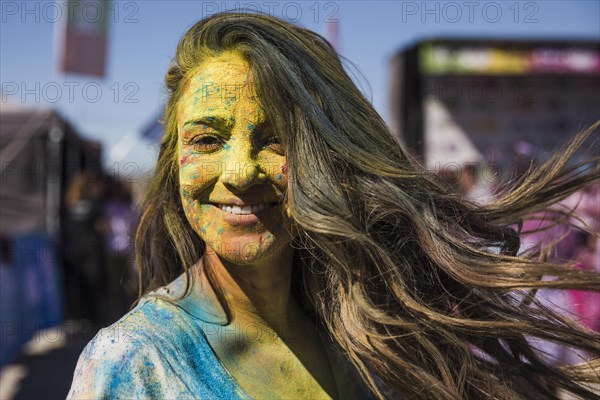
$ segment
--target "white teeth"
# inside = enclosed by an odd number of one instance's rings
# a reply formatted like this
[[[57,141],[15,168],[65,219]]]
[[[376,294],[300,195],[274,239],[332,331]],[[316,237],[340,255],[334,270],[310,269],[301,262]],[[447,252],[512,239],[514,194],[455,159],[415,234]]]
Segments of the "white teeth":
[[[234,205],[232,207],[231,205],[231,210],[230,212],[234,214],[242,214],[242,208],[238,206]]]
[[[248,205],[242,206],[218,204],[217,206],[222,210],[226,212],[234,214],[241,215],[255,214],[264,210],[270,207],[270,203],[261,203],[263,204]]]

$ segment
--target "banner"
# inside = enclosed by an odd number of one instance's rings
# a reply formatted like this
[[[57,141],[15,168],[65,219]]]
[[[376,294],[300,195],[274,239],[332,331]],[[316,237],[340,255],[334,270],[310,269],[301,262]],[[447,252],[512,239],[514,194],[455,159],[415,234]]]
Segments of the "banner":
[[[108,19],[108,0],[68,0],[67,5],[67,16],[65,38],[62,61],[62,72],[67,73],[76,73],[101,77],[105,77]]]
[[[420,49],[420,68],[423,73],[433,75],[520,75],[542,73],[595,74],[600,73],[600,50],[596,48],[557,48],[545,47],[540,45],[529,48],[503,48],[481,45],[458,47],[434,44],[427,44]]]

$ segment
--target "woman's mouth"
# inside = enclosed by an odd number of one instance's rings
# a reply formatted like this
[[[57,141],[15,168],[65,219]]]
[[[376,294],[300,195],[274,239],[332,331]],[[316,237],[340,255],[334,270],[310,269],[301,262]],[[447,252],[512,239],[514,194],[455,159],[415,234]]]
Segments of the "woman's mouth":
[[[241,206],[224,204],[215,203],[214,206],[230,214],[239,215],[243,215],[256,214],[260,212],[276,206],[279,203],[263,203],[248,205]]]
[[[233,226],[249,227],[253,226],[261,221],[261,218],[266,218],[279,203],[274,202],[272,203],[259,203],[240,206],[220,203],[210,203],[215,207],[219,209],[223,212],[222,217],[224,221]]]

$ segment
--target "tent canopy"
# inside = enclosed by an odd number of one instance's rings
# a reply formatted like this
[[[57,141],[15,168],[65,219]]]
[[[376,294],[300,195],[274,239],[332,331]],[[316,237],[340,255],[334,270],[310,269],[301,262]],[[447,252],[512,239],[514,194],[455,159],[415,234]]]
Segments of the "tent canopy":
[[[59,188],[56,201],[60,201],[61,195],[60,191],[62,183],[80,169],[99,167],[101,148],[97,142],[82,139],[69,124],[55,111],[48,109],[34,109],[8,103],[0,108],[0,166],[2,190],[0,192],[0,233],[19,233],[45,231],[48,220],[49,192],[50,187]]]

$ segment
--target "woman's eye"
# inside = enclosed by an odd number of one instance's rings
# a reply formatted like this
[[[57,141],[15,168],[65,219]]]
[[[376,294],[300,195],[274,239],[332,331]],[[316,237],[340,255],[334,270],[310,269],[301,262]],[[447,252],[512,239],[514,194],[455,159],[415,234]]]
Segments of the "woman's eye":
[[[196,139],[192,142],[193,149],[197,151],[204,152],[212,152],[218,150],[222,145],[223,140],[217,137],[213,136],[203,136]]]

